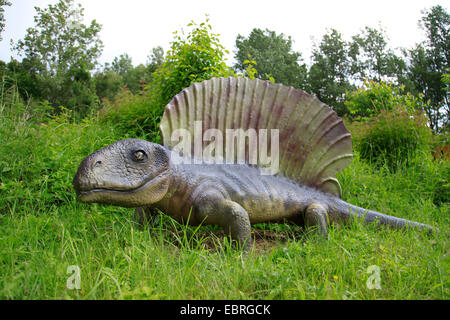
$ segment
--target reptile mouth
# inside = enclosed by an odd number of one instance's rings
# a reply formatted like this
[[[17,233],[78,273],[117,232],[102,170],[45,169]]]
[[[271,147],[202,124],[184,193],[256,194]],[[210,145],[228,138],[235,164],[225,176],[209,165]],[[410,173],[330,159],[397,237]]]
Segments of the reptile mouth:
[[[136,187],[127,189],[102,188],[80,189],[76,190],[78,200],[82,201],[82,202],[86,201],[90,202],[89,200],[97,195],[107,194],[112,195],[117,194],[115,195],[119,195],[132,194],[137,193],[151,186],[155,182],[153,181],[158,181],[157,177],[158,178],[164,174],[164,171],[156,176],[152,177],[145,181],[140,185]]]

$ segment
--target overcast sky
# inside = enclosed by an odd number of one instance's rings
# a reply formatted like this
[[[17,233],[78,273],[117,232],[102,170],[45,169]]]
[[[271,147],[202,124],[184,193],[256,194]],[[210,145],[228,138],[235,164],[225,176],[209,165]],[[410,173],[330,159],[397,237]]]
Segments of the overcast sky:
[[[85,24],[95,19],[103,26],[100,36],[105,46],[100,62],[111,62],[114,57],[126,52],[132,57],[134,64],[145,63],[152,48],[160,45],[167,51],[174,31],[183,28],[192,20],[199,23],[205,20],[205,14],[209,14],[213,31],[220,34],[221,43],[231,52],[228,60],[230,65],[235,47],[235,40],[238,33],[247,37],[253,28],[266,28],[292,37],[294,50],[301,52],[305,61],[309,63],[313,39],[318,43],[328,27],[338,29],[347,40],[366,26],[376,27],[380,25],[385,29],[389,38],[391,47],[410,47],[423,40],[424,35],[418,26],[418,21],[422,15],[421,10],[440,4],[448,11],[444,1],[424,0],[379,0],[375,1],[355,0],[324,1],[320,0],[297,1],[279,0],[260,0],[256,1],[240,0],[188,0],[182,1],[160,0],[156,1],[142,0],[75,0],[85,8]],[[3,40],[0,44],[0,60],[10,61],[10,39],[18,40],[23,38],[27,28],[33,26],[34,6],[43,7],[59,2],[55,0],[10,0],[13,5],[5,8],[6,28],[3,33]]]

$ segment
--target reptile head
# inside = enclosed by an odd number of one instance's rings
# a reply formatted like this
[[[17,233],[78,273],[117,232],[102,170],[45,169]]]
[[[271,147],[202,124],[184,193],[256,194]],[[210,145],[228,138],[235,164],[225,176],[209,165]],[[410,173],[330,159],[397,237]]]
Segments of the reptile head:
[[[157,202],[162,199],[167,191],[169,183],[169,157],[167,151],[160,145],[137,139],[127,139],[112,144],[91,154],[82,161],[73,180],[73,185],[79,200],[83,202],[95,202],[128,207],[135,207],[148,205]]]

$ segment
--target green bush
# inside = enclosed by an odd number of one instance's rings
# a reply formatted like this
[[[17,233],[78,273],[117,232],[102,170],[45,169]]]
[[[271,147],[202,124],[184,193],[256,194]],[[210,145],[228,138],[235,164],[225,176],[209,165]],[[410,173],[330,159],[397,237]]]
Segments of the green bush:
[[[389,169],[395,170],[402,164],[408,165],[417,155],[429,157],[433,138],[431,130],[428,125],[428,121],[423,111],[425,104],[422,97],[414,97],[410,93],[402,94],[403,89],[388,83],[382,82],[366,81],[363,87],[347,94],[346,106],[350,112],[353,121],[350,125],[355,147],[359,151],[361,158],[369,161],[377,166],[387,165]]]
[[[151,91],[157,91],[160,99],[160,104],[164,106],[178,93],[185,88],[190,86],[192,83],[210,79],[214,77],[225,77],[235,75],[231,68],[226,65],[225,60],[225,56],[228,52],[220,43],[218,35],[212,32],[212,28],[207,17],[206,22],[202,22],[199,26],[193,21],[187,25],[192,29],[187,36],[181,35],[176,31],[174,33],[174,39],[171,43],[171,47],[162,66],[154,73],[154,80],[149,87]]]
[[[404,94],[402,93],[403,87],[396,87],[390,83],[382,82],[365,81],[364,86],[354,91],[347,93],[345,104],[350,113],[352,119],[360,119],[369,118],[377,115],[382,111],[390,111],[395,108],[400,107],[404,110],[411,112],[422,109],[424,105],[422,97],[416,97],[408,93]]]
[[[400,108],[396,108],[391,111],[382,111],[376,116],[365,122],[354,122],[350,127],[354,140],[354,147],[359,151],[361,158],[366,160],[378,167],[384,165],[393,170],[397,169],[401,164],[409,165],[416,156],[425,157],[430,157],[431,153],[432,133],[427,124],[427,119],[423,113],[419,111],[412,114]]]
[[[100,118],[104,122],[108,122],[120,131],[122,135],[127,135],[131,137],[138,137],[158,143],[160,142],[159,129],[159,124],[162,114],[162,108],[154,101],[158,100],[149,93],[145,92],[141,94],[134,94],[126,88],[123,88],[116,96],[113,101],[106,99],[104,101],[104,108],[100,112]]]

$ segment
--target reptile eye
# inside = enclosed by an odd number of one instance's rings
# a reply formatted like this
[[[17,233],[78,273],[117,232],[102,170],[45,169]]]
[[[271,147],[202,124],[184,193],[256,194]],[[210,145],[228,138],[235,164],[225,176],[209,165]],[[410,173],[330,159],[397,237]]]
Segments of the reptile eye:
[[[145,160],[147,155],[146,154],[144,151],[140,150],[139,150],[135,152],[134,153],[134,159],[137,161],[143,161]]]

